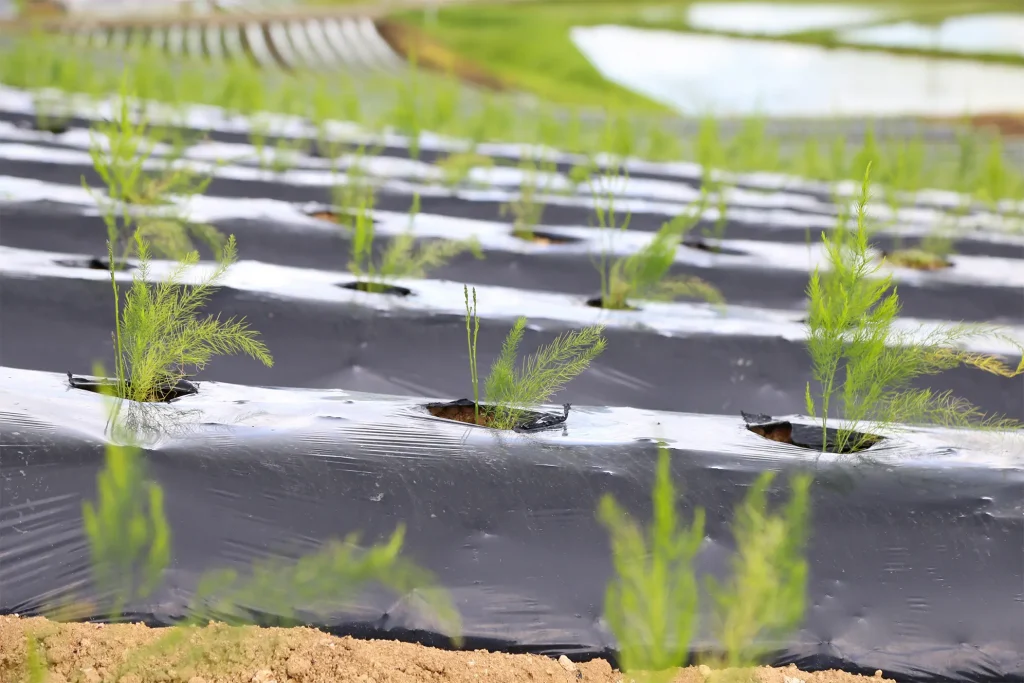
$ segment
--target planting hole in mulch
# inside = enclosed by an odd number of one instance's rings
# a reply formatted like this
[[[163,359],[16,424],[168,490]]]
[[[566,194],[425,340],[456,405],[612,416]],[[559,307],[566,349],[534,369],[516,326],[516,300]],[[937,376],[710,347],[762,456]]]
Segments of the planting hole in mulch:
[[[57,264],[67,267],[106,271],[110,271],[110,260],[104,257],[92,257],[94,258],[66,259],[56,261]],[[133,270],[137,267],[121,259],[115,259],[114,266],[114,270],[119,271],[128,271]]]
[[[614,308],[605,306],[603,302],[603,298],[600,296],[590,298],[586,301],[586,305],[590,307],[599,308],[609,310],[634,311],[640,310],[640,308],[629,304],[628,303],[623,307]]]
[[[834,446],[838,439],[838,430],[831,428],[826,429],[827,444],[822,448],[822,430],[820,426],[797,424],[782,420],[775,420],[769,415],[753,415],[740,411],[748,430],[766,439],[820,452],[839,454],[849,454],[867,450],[884,439],[880,436],[858,432],[839,450]]]
[[[70,129],[69,120],[49,120],[41,121],[37,118],[30,121],[20,121],[15,125],[19,128],[26,130],[32,130],[59,135],[66,133]]]
[[[573,244],[581,242],[581,238],[570,237],[558,235],[541,231],[513,231],[512,235],[518,239],[542,245]]]
[[[747,255],[746,252],[722,246],[719,244],[714,244],[699,238],[697,239],[685,240],[681,243],[684,247],[716,254],[720,255],[743,256]]]
[[[338,286],[349,289],[370,293],[385,294],[404,297],[412,294],[412,290],[401,286],[370,282],[360,281],[356,281],[338,285]]]
[[[355,225],[356,215],[352,212],[336,212],[332,210],[323,209],[319,209],[306,214],[313,218],[341,225]]]
[[[184,379],[179,379],[173,385],[165,383],[158,385],[156,390],[157,402],[171,402],[180,398],[198,393],[198,386]],[[67,372],[68,380],[72,388],[100,393],[115,392],[117,384],[116,380],[107,378],[101,379],[91,379],[73,376],[71,372]],[[127,383],[130,388],[130,380]]]
[[[940,270],[954,266],[950,260],[938,255],[919,249],[903,249],[890,252],[882,252],[882,258],[895,266],[927,271]]]
[[[438,402],[430,403],[425,406],[429,413],[435,417],[484,427],[491,428],[494,417],[494,407],[484,404],[476,404],[468,399],[461,399],[445,403]],[[523,411],[517,423],[512,429],[517,432],[532,432],[555,427],[566,422],[571,405],[563,404],[563,415],[530,411]]]

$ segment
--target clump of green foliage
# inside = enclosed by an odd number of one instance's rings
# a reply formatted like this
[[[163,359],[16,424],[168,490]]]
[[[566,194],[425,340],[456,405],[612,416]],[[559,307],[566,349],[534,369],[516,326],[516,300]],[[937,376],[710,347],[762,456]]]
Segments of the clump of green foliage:
[[[821,235],[830,267],[824,277],[816,267],[807,286],[810,303],[807,346],[812,360],[813,377],[820,390],[815,397],[809,382],[806,389],[806,403],[809,415],[821,417],[823,443],[827,443],[827,421],[830,410],[838,409],[842,419],[833,449],[839,452],[858,450],[874,442],[875,438],[857,431],[868,420],[891,430],[901,423],[925,422],[964,427],[972,425],[1000,428],[1014,424],[1002,418],[987,418],[973,405],[949,393],[909,387],[914,379],[964,365],[1009,378],[1024,372],[1024,358],[1015,370],[996,356],[962,350],[962,344],[975,338],[994,337],[1021,346],[992,326],[962,324],[929,331],[919,330],[903,331],[896,328],[901,305],[890,275],[878,276],[879,265],[871,251],[866,216],[871,164],[866,169],[857,203],[857,228],[851,235],[842,221],[832,236]]]
[[[526,240],[533,240],[535,227],[541,222],[544,210],[543,196],[549,191],[552,184],[557,177],[555,162],[548,160],[537,161],[525,155],[520,163],[522,178],[518,194],[514,200],[501,204],[500,213],[502,217],[511,215],[513,219],[513,235]],[[546,178],[542,182],[541,177]]]
[[[716,220],[713,226],[702,231],[704,236],[720,241],[724,236],[728,221],[727,185],[721,177],[722,170],[728,163],[729,159],[744,156],[740,152],[752,153],[750,145],[735,144],[744,140],[744,135],[737,135],[738,141],[734,141],[733,152],[721,141],[718,122],[713,118],[704,116],[699,125],[697,139],[694,146],[697,161],[701,166],[701,188],[704,198],[711,196],[715,197],[717,214]],[[713,250],[718,247],[715,243],[708,246]]]
[[[490,157],[474,152],[464,152],[460,153],[452,153],[437,162],[437,166],[443,171],[444,185],[450,188],[456,187],[465,181],[474,168],[490,168],[494,166],[494,160]]]
[[[237,257],[234,236],[229,237],[222,251],[220,261],[205,279],[187,287],[181,286],[185,272],[198,263],[199,255],[195,250],[185,255],[166,280],[154,285],[149,283],[150,247],[139,231],[134,237],[139,266],[134,274],[131,288],[126,292],[123,310],[119,306],[120,299],[113,261],[113,245],[108,241],[108,254],[111,260],[110,277],[114,295],[115,317],[114,347],[118,397],[143,402],[161,400],[162,387],[174,384],[186,376],[189,370],[201,371],[214,355],[244,353],[271,367],[273,360],[265,345],[243,320],[222,320],[211,315],[203,319],[195,317]]]
[[[213,176],[182,167],[174,167],[174,159],[165,159],[165,168],[159,172],[148,172],[145,168],[152,157],[155,144],[144,115],[133,116],[130,103],[132,99],[126,74],[123,78],[116,110],[112,119],[97,124],[91,131],[90,155],[95,170],[107,187],[106,197],[94,193],[82,177],[82,184],[100,206],[107,231],[108,241],[121,259],[131,255],[135,243],[130,235],[139,231],[158,253],[179,259],[192,248],[192,237],[198,237],[216,252],[223,246],[223,238],[213,226],[191,223],[170,207],[171,197],[188,197],[204,193]],[[139,213],[139,208],[163,207],[155,217]]]
[[[505,339],[499,356],[492,365],[484,384],[485,407],[480,405],[476,350],[479,327],[477,308],[476,289],[472,289],[472,307],[468,287],[464,286],[466,313],[467,342],[474,399],[474,423],[501,429],[513,429],[524,413],[541,405],[566,384],[585,370],[593,359],[602,353],[606,345],[601,324],[560,335],[551,343],[541,347],[517,368],[516,364],[519,346],[524,336],[527,318],[519,317]]]
[[[601,279],[600,283],[601,301],[612,301],[611,289],[612,285],[612,267],[615,262],[612,258],[612,243],[616,232],[627,231],[632,215],[628,212],[622,221],[618,220],[615,201],[620,188],[624,186],[629,173],[619,174],[619,168],[606,168],[601,175],[590,178],[589,183],[596,217],[602,240],[602,245],[598,258],[594,261]]]
[[[396,278],[424,278],[429,270],[442,266],[460,253],[470,251],[477,259],[484,257],[478,240],[474,237],[466,240],[435,240],[417,245],[411,222],[419,212],[419,195],[415,194],[410,211],[410,226],[407,231],[391,239],[383,251],[379,260],[374,260],[373,249],[375,235],[374,224],[365,200],[357,207],[354,218],[352,248],[348,268],[357,277],[361,290],[378,293],[388,291],[388,282]]]
[[[620,669],[647,681],[669,681],[677,668],[686,664],[699,613],[699,585],[693,564],[704,537],[705,511],[697,507],[690,526],[681,525],[677,510],[677,495],[672,481],[669,450],[660,444],[653,495],[653,519],[646,531],[630,518],[610,494],[603,497],[597,514],[610,533],[615,576],[608,585],[605,600],[605,617],[618,644]],[[774,474],[765,472],[757,479],[737,511],[732,527],[737,549],[732,562],[732,576],[723,584],[708,580],[715,634],[724,654],[710,662],[719,666],[746,667],[755,665],[763,652],[757,638],[785,633],[797,627],[804,614],[807,571],[804,549],[807,536],[810,479],[805,475],[794,477],[792,498],[781,514],[769,514],[765,495]]]
[[[372,210],[376,203],[376,188],[373,180],[365,168],[366,146],[361,144],[350,157],[347,165],[345,182],[335,182],[332,188],[332,202],[339,212],[336,216],[337,222],[354,230],[357,215],[359,211],[367,212]],[[341,151],[341,145],[331,148],[332,173],[336,172],[337,153]],[[371,156],[377,152],[371,151]]]
[[[83,526],[89,543],[92,569],[98,590],[112,597],[109,615],[112,619],[120,616],[125,605],[135,597],[147,597],[157,587],[170,560],[170,532],[164,511],[163,490],[159,485],[146,479],[144,459],[138,447],[107,444],[105,451],[105,465],[97,476],[97,501],[83,501]]]
[[[298,155],[308,153],[311,146],[311,142],[303,138],[298,138],[291,140],[282,135],[277,136],[273,145],[268,145],[268,140],[271,136],[268,121],[262,118],[252,122],[249,133],[249,139],[255,150],[257,163],[261,169],[276,174],[284,173],[294,166]]]
[[[113,672],[112,680],[146,671],[149,658],[170,655],[180,667],[190,667],[203,660],[214,666],[222,654],[234,658],[240,651],[242,629],[219,631],[212,642],[199,629],[212,620],[240,626],[248,622],[252,609],[276,617],[276,626],[300,626],[300,611],[325,616],[345,606],[365,586],[376,583],[401,595],[415,595],[415,607],[435,619],[442,632],[450,633],[454,646],[462,645],[460,616],[446,591],[438,586],[435,575],[401,555],[405,529],[400,524],[387,541],[360,549],[358,533],[327,542],[320,549],[294,560],[270,559],[256,562],[242,575],[233,569],[213,569],[201,575],[195,594],[180,625],[166,629],[155,642],[133,651]],[[147,476],[143,452],[139,448],[107,444],[104,466],[97,477],[97,499],[83,503],[83,528],[89,543],[92,570],[99,590],[112,598],[108,616],[113,622],[123,617],[123,608],[133,600],[148,596],[159,586],[171,558],[172,536],[164,509],[163,488]],[[29,634],[26,655],[27,678],[31,681],[44,681],[47,673],[46,657],[38,634]]]
[[[420,606],[435,617],[458,640],[459,614],[444,591],[437,589],[436,577],[429,571],[401,555],[405,532],[401,523],[386,542],[359,549],[359,533],[350,534],[343,540],[328,541],[321,549],[296,560],[268,559],[255,563],[245,577],[232,570],[220,570],[207,573],[200,580],[190,613],[197,624],[215,620],[236,624],[244,624],[244,619],[233,613],[239,607],[258,605],[262,611],[276,616],[276,626],[288,627],[300,625],[299,611],[305,611],[324,616],[344,607],[364,585],[375,583],[402,595],[415,592],[422,602]]]
[[[36,94],[33,98],[33,102],[35,110],[35,125],[38,130],[56,133],[65,132],[68,123],[72,117],[72,106],[65,95],[61,93],[44,92]]]
[[[955,190],[996,208],[997,201],[1024,199],[1024,173],[1015,167],[1000,136],[971,127],[959,136],[956,149],[914,141],[901,150],[898,143],[867,132],[863,144],[849,145],[845,133],[827,137],[811,132],[800,145],[767,133],[764,116],[744,117],[739,131],[727,142],[714,119],[705,118],[695,138],[681,142],[679,122],[657,114],[609,111],[581,116],[578,101],[551,115],[533,103],[522,104],[514,94],[466,92],[450,77],[446,79],[417,68],[414,57],[409,70],[416,78],[382,75],[366,78],[296,72],[285,74],[264,71],[246,59],[231,59],[225,64],[187,63],[151,48],[123,50],[125,60],[101,59],[106,55],[69,49],[64,39],[37,30],[13,37],[0,50],[0,80],[9,85],[34,90],[45,88],[98,95],[113,89],[126,61],[134,88],[140,96],[165,102],[214,104],[245,115],[265,111],[289,112],[310,117],[322,130],[328,118],[347,120],[381,130],[387,128],[410,134],[411,154],[418,156],[420,132],[429,130],[477,141],[490,140],[528,144],[543,142],[577,154],[643,155],[653,160],[695,159],[707,168],[734,171],[785,172],[816,180],[835,181],[861,176],[866,162],[871,161],[882,180],[912,192],[915,186]]]
[[[677,277],[666,277],[675,257],[679,243],[699,219],[703,212],[704,196],[691,211],[682,213],[664,224],[644,248],[633,254],[613,261],[602,279],[601,306],[605,308],[618,310],[631,308],[630,299],[669,300],[679,296],[697,297],[716,304],[724,304],[724,299],[717,288],[697,276]]]
[[[810,476],[798,475],[791,481],[792,495],[779,515],[769,514],[767,491],[774,479],[775,472],[765,472],[759,476],[736,511],[732,525],[736,551],[731,563],[732,575],[722,584],[709,577],[707,582],[709,594],[714,605],[715,621],[714,631],[725,655],[714,662],[717,666],[730,668],[747,667],[759,662],[768,650],[763,639],[780,639],[799,626],[805,612],[808,565],[804,555],[804,547],[809,534]]]

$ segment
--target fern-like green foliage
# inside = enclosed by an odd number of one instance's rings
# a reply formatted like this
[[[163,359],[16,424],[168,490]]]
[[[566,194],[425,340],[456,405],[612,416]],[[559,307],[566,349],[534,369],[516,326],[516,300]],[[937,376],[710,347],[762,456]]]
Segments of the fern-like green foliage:
[[[646,531],[633,521],[609,493],[602,498],[598,512],[599,518],[609,531],[615,576],[608,584],[605,597],[605,618],[617,642],[620,668],[630,674],[646,672],[652,680],[669,680],[673,669],[685,664],[689,646],[697,626],[699,591],[693,563],[704,536],[705,513],[702,508],[696,509],[692,523],[687,528],[678,518],[676,493],[671,474],[669,450],[660,445],[653,494],[653,518],[650,528]]]
[[[499,357],[493,364],[484,384],[486,400],[495,406],[491,424],[499,429],[510,429],[515,425],[524,410],[540,405],[588,367],[591,361],[603,352],[607,341],[602,337],[603,326],[592,326],[560,335],[550,344],[541,347],[517,368],[515,364],[527,321],[526,317],[519,317],[505,340]]]
[[[378,584],[403,595],[415,592],[421,606],[438,619],[447,632],[454,633],[457,642],[460,623],[459,614],[445,592],[437,589],[436,579],[430,571],[401,556],[405,527],[400,525],[386,542],[359,550],[359,534],[351,534],[342,541],[329,541],[319,550],[293,561],[270,559],[257,562],[250,568],[249,575],[240,577],[234,570],[213,571],[201,577],[191,611],[192,619],[201,624],[213,619],[230,623],[244,623],[242,615],[232,613],[236,608],[251,609],[255,607],[280,619],[278,626],[294,626],[301,623],[298,613],[306,612],[325,616],[345,606],[361,588],[369,584]]]
[[[72,117],[72,106],[67,97],[62,93],[43,93],[34,94],[33,103],[35,109],[36,127],[40,130],[54,132],[58,132],[64,129]]]
[[[113,267],[111,267],[111,280],[115,303],[115,357],[119,396],[137,401],[160,400],[160,385],[175,383],[192,371],[200,372],[215,355],[244,353],[271,367],[273,361],[265,345],[243,320],[222,320],[211,315],[203,319],[196,317],[236,257],[234,236],[229,237],[221,255],[221,260],[205,279],[188,287],[181,286],[184,274],[198,263],[199,255],[193,250],[182,259],[166,281],[153,285],[149,283],[150,247],[140,233],[136,232],[135,241],[139,262],[131,287],[126,293],[123,311],[118,308],[119,292]],[[113,262],[112,247],[108,242],[108,252]]]
[[[866,218],[871,164],[867,166],[857,203],[857,227],[852,236],[842,222],[831,236],[821,235],[830,267],[824,276],[816,268],[809,281],[808,351],[811,357],[813,376],[820,390],[815,398],[808,383],[805,397],[809,415],[820,416],[824,441],[829,410],[837,409],[842,418],[833,450],[858,450],[872,438],[857,431],[868,420],[893,430],[901,423],[926,422],[950,426],[1004,428],[1015,424],[1002,418],[987,418],[967,402],[953,397],[950,393],[910,388],[912,380],[966,364],[1008,378],[1024,372],[1024,358],[1015,370],[996,356],[962,350],[963,342],[986,337],[1001,339],[1021,348],[995,326],[962,324],[928,331],[895,329],[901,305],[891,275],[879,276],[880,265],[871,252]]]
[[[810,491],[811,477],[799,474],[791,482],[792,494],[781,514],[771,514],[768,509],[767,491],[774,478],[773,471],[760,475],[735,513],[732,528],[737,550],[731,563],[732,575],[727,581],[720,583],[708,578],[708,591],[714,606],[716,638],[723,648],[725,658],[714,663],[728,669],[756,665],[771,648],[767,643],[781,640],[800,625],[805,611],[808,570],[805,549],[809,529]]]
[[[487,403],[487,425],[497,429],[513,429],[524,412],[542,404],[566,384],[585,370],[593,359],[602,353],[606,345],[601,324],[560,335],[551,343],[540,348],[517,367],[518,350],[524,335],[527,319],[521,316],[507,335],[500,354],[493,364],[484,382],[484,396]],[[474,395],[474,419],[480,424],[481,414],[479,403],[476,345],[479,322],[476,312],[476,289],[472,288],[472,306],[470,302],[470,288],[464,286],[466,313],[467,342]]]
[[[438,161],[437,165],[443,172],[444,184],[452,189],[465,181],[474,168],[489,168],[494,166],[494,160],[490,157],[474,152],[464,152],[462,153],[453,153]]]
[[[114,246],[113,250],[121,259],[131,255],[134,242],[130,236],[140,228],[158,254],[180,259],[191,249],[193,238],[198,238],[216,252],[223,246],[223,238],[213,226],[195,225],[168,207],[170,196],[186,197],[204,193],[213,177],[182,166],[174,167],[175,157],[165,159],[165,168],[158,172],[146,171],[145,167],[152,157],[155,144],[145,116],[132,116],[131,102],[133,98],[126,72],[122,77],[117,107],[111,120],[98,123],[90,130],[91,142],[89,150],[94,169],[107,187],[106,196],[95,193],[82,177],[83,185],[100,207],[107,230],[108,241]],[[160,216],[155,218],[139,214],[133,207],[152,207],[161,206]],[[184,146],[176,150],[178,154],[184,154]]]
[[[359,205],[355,215],[349,270],[359,278],[367,291],[378,292],[386,290],[388,281],[398,278],[423,278],[431,270],[444,265],[458,254],[469,251],[478,259],[484,258],[479,242],[475,237],[465,240],[434,240],[418,245],[412,229],[412,221],[419,212],[419,195],[415,194],[410,212],[410,226],[408,231],[391,239],[385,248],[378,262],[373,259],[373,246],[375,234],[373,220],[365,203]]]
[[[678,296],[697,297],[716,304],[724,304],[724,299],[717,288],[696,276],[668,278],[666,276],[674,260],[679,243],[700,218],[705,203],[704,195],[691,211],[685,212],[665,223],[650,242],[640,251],[612,262],[606,281],[608,290],[602,293],[602,307],[612,309],[630,308],[629,299],[669,300]]]
[[[249,139],[256,152],[256,161],[261,169],[276,174],[281,174],[293,167],[298,154],[308,152],[310,147],[308,140],[301,138],[290,140],[284,136],[278,136],[273,145],[267,144],[270,136],[270,123],[263,119],[258,119],[251,124],[249,135]]]
[[[597,515],[610,533],[614,574],[605,595],[605,617],[617,641],[621,670],[643,681],[668,681],[674,676],[674,669],[686,664],[693,636],[697,630],[700,594],[693,563],[704,537],[705,511],[696,507],[690,526],[681,523],[677,509],[677,494],[672,480],[669,449],[660,443],[652,500],[654,517],[646,530],[630,518],[610,494],[603,497]],[[730,578],[723,584],[708,580],[715,634],[725,656],[710,663],[734,667],[754,666],[764,652],[756,639],[782,635],[798,626],[804,612],[807,568],[803,553],[807,535],[810,479],[804,475],[794,478],[792,497],[780,516],[767,512],[766,492],[773,475],[766,472],[757,481],[739,507],[732,526],[737,547]]]
[[[104,465],[97,478],[97,498],[95,503],[88,501],[83,502],[83,527],[89,542],[93,573],[98,589],[111,596],[110,618],[119,617],[126,603],[135,597],[146,597],[156,588],[170,559],[170,530],[164,514],[163,491],[160,486],[146,479],[144,461],[140,451],[132,447],[107,444]]]
[[[616,261],[612,256],[612,244],[616,232],[623,232],[628,229],[631,218],[630,212],[620,221],[615,207],[616,195],[628,180],[628,173],[624,172],[620,174],[618,167],[605,167],[601,176],[592,176],[589,180],[589,184],[599,231],[602,242],[599,254],[593,262],[599,273],[602,306],[606,300],[612,301],[612,267]]]
[[[501,205],[499,214],[503,217],[510,215],[513,219],[513,235],[526,239],[532,239],[534,230],[542,219],[545,205],[541,199],[549,190],[556,177],[556,167],[553,161],[537,161],[525,155],[519,166],[523,174],[518,195],[514,200]],[[544,182],[540,180],[541,176],[545,178]]]
[[[354,230],[359,213],[372,211],[376,203],[376,188],[372,178],[365,168],[366,144],[359,146],[354,152],[346,170],[346,182],[335,182],[332,188],[332,202],[339,210],[337,217],[340,224]],[[331,147],[329,152],[332,162],[332,174],[336,172],[337,155],[341,152],[344,145],[329,143]]]
[[[438,631],[447,633],[454,647],[462,646],[461,617],[446,591],[438,585],[434,575],[400,554],[404,538],[404,527],[400,526],[387,541],[363,549],[358,547],[359,535],[351,534],[342,541],[329,541],[318,550],[294,560],[272,559],[258,561],[241,574],[233,570],[211,570],[201,577],[184,621],[180,625],[162,630],[161,637],[132,651],[113,673],[112,680],[120,680],[129,673],[142,676],[153,669],[152,659],[158,658],[166,665],[171,662],[178,671],[193,669],[201,663],[215,672],[217,661],[229,661],[245,654],[247,614],[257,611],[277,617],[276,623],[262,623],[284,627],[301,625],[307,613],[323,617],[346,607],[366,586],[379,585],[409,599],[413,607],[435,622]],[[203,628],[212,620],[235,627]]]

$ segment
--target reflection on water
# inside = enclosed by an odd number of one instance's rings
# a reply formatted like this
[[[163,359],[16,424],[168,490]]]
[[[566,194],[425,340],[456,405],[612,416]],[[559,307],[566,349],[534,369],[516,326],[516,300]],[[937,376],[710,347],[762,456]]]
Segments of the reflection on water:
[[[883,16],[877,8],[839,5],[785,4],[758,2],[740,2],[736,3],[698,3],[688,6],[687,21],[692,27],[705,30],[750,34],[779,35],[803,31],[835,29],[854,24],[861,24],[877,20]]]
[[[795,116],[920,115],[950,116],[1024,110],[1024,67],[949,59],[938,59],[781,43],[605,25],[573,28],[571,36],[577,46],[606,78],[689,114]]]
[[[951,52],[994,53],[1024,55],[1024,14],[985,14],[950,18],[935,26],[926,26],[908,21],[845,31],[838,36],[843,42],[884,46],[933,49]]]

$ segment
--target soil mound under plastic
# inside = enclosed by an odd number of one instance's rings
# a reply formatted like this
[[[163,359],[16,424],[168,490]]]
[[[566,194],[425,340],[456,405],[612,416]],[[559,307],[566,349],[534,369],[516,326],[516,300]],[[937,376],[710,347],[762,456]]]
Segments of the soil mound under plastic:
[[[171,642],[172,629],[152,629],[140,624],[59,623],[39,617],[0,616],[0,683],[14,683],[26,680],[27,635],[33,635],[41,647],[41,658],[50,671],[45,683],[149,683],[443,683],[521,683],[533,681],[559,683],[627,683],[630,679],[601,659],[578,663],[536,655],[505,654],[482,651],[450,651],[401,642],[336,637],[310,628],[229,627],[220,623],[177,633],[186,637]],[[727,677],[694,667],[679,670],[672,683],[715,683],[715,679],[739,683],[844,683],[889,681],[878,673],[872,678],[835,671],[806,673],[793,666],[782,668],[759,667],[745,676]]]

